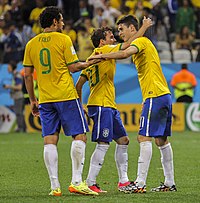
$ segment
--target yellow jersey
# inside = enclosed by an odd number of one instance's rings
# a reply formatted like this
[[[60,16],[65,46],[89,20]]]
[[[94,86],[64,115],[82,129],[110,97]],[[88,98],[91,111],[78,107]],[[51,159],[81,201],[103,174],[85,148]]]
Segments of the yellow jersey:
[[[116,67],[115,60],[113,59],[109,59],[96,64],[91,66],[87,68],[81,72],[81,76],[84,76],[89,82],[90,90],[90,94],[88,100],[87,106],[93,106],[91,105],[99,106],[115,108],[116,109],[115,97],[114,76],[116,71]],[[105,53],[116,52],[120,50],[121,44],[117,44],[119,45],[106,45],[102,47],[94,49],[94,50],[92,54],[93,55],[96,53],[100,53],[104,54]]]
[[[79,61],[72,43],[70,37],[64,34],[57,32],[51,32],[47,33],[42,33],[36,36],[27,43],[24,56],[23,67],[35,67],[37,74],[38,87],[39,95],[39,103],[56,102],[70,100],[78,98],[78,95],[74,85],[74,82],[71,74],[67,67],[67,65],[75,63]]]
[[[148,98],[157,97],[166,94],[170,93],[170,91],[162,70],[158,53],[155,47],[149,39],[145,37],[140,37],[136,39],[131,43],[131,46],[135,46],[138,50],[138,52],[137,53],[133,55],[133,61],[136,67],[138,74],[138,78],[142,92],[143,100],[144,101]]]

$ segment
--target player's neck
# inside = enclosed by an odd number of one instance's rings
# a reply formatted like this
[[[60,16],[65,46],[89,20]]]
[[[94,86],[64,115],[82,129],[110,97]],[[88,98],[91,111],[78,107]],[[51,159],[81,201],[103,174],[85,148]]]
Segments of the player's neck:
[[[51,32],[56,32],[56,29],[54,28],[48,27],[50,28],[45,28],[43,32],[48,32],[46,33]]]

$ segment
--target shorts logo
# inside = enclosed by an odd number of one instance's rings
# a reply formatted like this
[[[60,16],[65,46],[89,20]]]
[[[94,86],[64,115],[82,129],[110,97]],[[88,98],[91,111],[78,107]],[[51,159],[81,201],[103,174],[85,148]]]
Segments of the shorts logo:
[[[103,137],[108,137],[109,133],[109,129],[108,128],[104,128],[103,131]]]

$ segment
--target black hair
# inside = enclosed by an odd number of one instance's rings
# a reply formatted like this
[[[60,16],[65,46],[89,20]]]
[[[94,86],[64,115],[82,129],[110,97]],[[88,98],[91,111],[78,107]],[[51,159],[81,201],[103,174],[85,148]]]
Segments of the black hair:
[[[185,63],[181,65],[182,70],[183,69],[187,69],[187,64]]]
[[[138,21],[136,17],[132,15],[127,15],[118,20],[117,25],[121,24],[125,24],[128,28],[131,24],[134,25],[135,28],[138,32],[139,26],[139,25]]]
[[[7,63],[12,67],[13,72],[17,67],[17,65],[16,61],[12,60]]]
[[[101,27],[103,28],[99,28],[95,30],[94,30],[91,36],[91,39],[94,46],[96,48],[99,46],[100,42],[101,39],[105,40],[106,38],[106,32],[108,31],[112,31],[112,29],[108,27]]]
[[[56,19],[58,21],[60,20],[61,16],[61,10],[58,8],[54,6],[48,6],[50,7],[46,7],[45,9],[40,15],[39,19],[41,27],[45,29],[45,28],[49,27],[53,24],[53,20]]]

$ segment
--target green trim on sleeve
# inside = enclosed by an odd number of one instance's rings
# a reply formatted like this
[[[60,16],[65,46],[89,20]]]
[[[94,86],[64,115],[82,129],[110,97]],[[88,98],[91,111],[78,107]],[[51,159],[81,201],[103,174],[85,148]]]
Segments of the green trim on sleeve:
[[[120,43],[119,50],[122,50],[122,47],[123,43]]]
[[[23,64],[24,67],[28,67],[33,68],[35,66],[31,65],[27,65]]]
[[[67,65],[69,65],[79,62],[79,60],[77,60],[70,63],[67,63]]]
[[[80,76],[82,76],[86,78],[88,80],[87,76],[85,74],[81,73]]]
[[[139,51],[139,48],[134,44],[129,45],[132,46],[136,47],[138,51],[136,53],[140,52]]]

